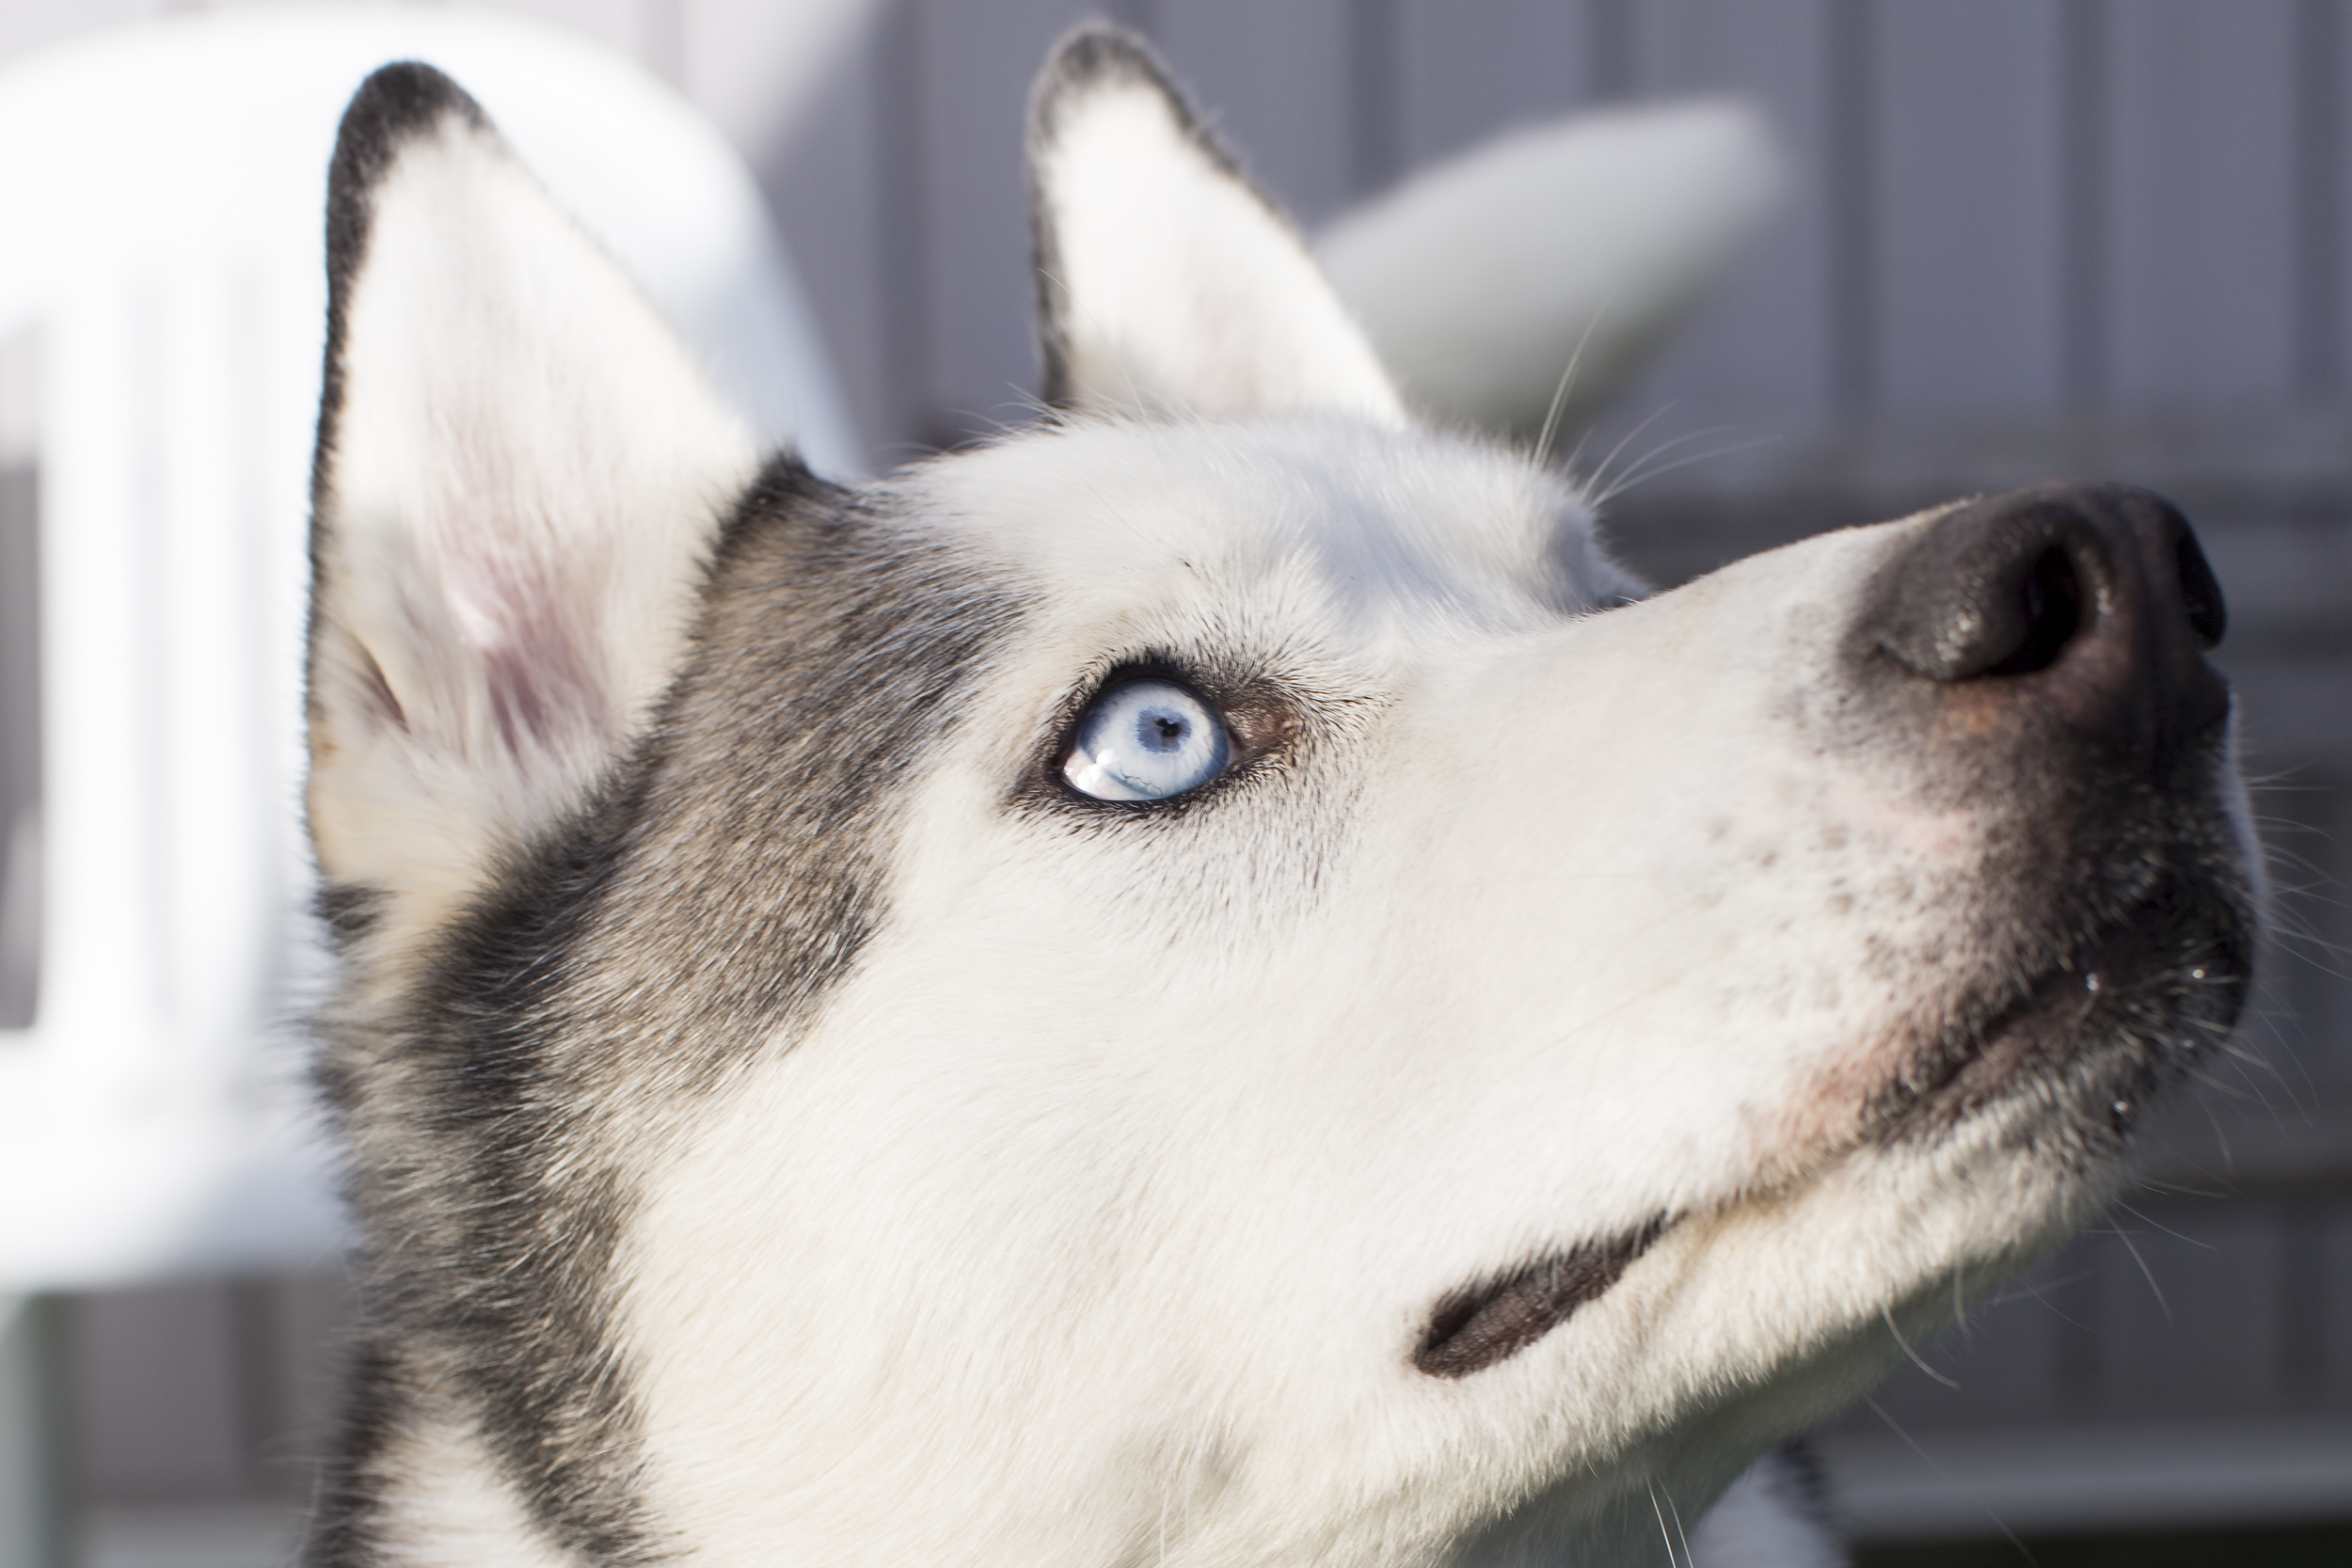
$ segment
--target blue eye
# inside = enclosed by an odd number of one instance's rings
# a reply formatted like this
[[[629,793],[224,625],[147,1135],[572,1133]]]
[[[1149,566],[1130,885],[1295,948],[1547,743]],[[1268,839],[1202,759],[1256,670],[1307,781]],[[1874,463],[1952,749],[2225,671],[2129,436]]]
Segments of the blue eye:
[[[1063,772],[1068,782],[1084,795],[1105,800],[1159,800],[1200,786],[1222,773],[1231,762],[1231,744],[1222,719],[1197,696],[1172,682],[1148,678],[1126,682],[1101,694],[1081,718]]]

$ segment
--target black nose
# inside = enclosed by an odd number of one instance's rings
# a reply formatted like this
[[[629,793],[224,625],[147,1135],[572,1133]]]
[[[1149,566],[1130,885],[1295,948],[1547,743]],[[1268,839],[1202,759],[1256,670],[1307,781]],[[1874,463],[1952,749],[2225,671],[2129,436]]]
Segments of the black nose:
[[[1975,695],[2003,694],[2036,703],[2085,738],[2141,764],[2157,764],[2227,717],[2228,686],[2202,656],[2223,638],[2226,612],[2220,590],[2186,520],[2162,497],[2129,486],[2060,482],[1963,503],[1938,517],[1881,578],[1864,624],[1880,652],[1914,673]]]

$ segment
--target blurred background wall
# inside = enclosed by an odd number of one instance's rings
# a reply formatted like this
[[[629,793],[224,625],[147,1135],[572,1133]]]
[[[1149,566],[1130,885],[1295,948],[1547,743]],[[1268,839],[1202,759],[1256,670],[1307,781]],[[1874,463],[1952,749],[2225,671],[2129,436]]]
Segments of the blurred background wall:
[[[1155,37],[1274,193],[1310,223],[1502,126],[1611,100],[1730,91],[1761,106],[1795,161],[1794,198],[1712,307],[1583,443],[1603,485],[1638,479],[1605,508],[1620,548],[1663,583],[1794,536],[2055,473],[2131,479],[2169,491],[2197,521],[2232,603],[2227,646],[2279,885],[2280,932],[2241,1055],[2226,1061],[2114,1222],[1980,1310],[1820,1445],[1859,1533],[1876,1539],[2352,1521],[2352,936],[2343,894],[2352,858],[2352,12],[2339,0],[521,0],[507,6],[627,51],[706,108],[753,164],[814,298],[876,467],[1021,420],[1033,383],[1019,131],[1026,84],[1048,40],[1075,15],[1104,10]],[[62,1304],[69,1481],[92,1521],[85,1549],[115,1562],[240,1562],[300,1504],[329,1402],[343,1304],[338,1281],[246,1279],[76,1298]],[[147,0],[0,0],[0,60],[94,27],[204,7]]]

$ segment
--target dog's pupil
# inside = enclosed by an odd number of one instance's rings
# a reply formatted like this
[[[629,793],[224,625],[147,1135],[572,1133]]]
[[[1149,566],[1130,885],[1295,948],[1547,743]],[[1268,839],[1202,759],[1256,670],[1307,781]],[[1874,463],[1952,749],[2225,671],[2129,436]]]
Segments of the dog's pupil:
[[[1155,748],[1161,750],[1173,750],[1181,746],[1185,729],[1184,721],[1161,715],[1149,716],[1148,722],[1153,734],[1147,736],[1147,741],[1155,744]]]

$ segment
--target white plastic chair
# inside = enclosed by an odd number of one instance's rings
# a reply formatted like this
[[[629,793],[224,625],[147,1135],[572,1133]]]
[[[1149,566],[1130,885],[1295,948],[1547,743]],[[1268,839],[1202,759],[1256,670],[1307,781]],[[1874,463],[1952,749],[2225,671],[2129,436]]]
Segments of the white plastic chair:
[[[500,17],[419,8],[244,13],[180,20],[84,40],[0,71],[0,366],[31,377],[40,492],[40,820],[0,825],[20,847],[5,863],[39,974],[31,1026],[0,1030],[0,1295],[318,1261],[339,1247],[343,1227],[300,1080],[299,1008],[317,969],[305,911],[310,885],[298,818],[308,467],[324,343],[324,178],[339,113],[362,76],[384,61],[417,57],[440,65],[479,99],[531,166],[634,275],[762,430],[795,441],[819,469],[853,474],[860,453],[792,273],[739,159],[683,101],[628,61],[564,34]]]

